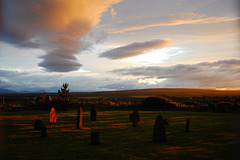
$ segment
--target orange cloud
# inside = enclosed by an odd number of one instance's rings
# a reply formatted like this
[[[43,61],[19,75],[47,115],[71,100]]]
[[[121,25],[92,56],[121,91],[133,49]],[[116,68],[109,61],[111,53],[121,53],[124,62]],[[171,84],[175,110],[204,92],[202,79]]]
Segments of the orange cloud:
[[[117,14],[115,10],[113,9],[115,8],[111,8],[111,15],[113,19],[116,15]]]
[[[4,12],[3,17],[4,23],[3,27],[4,33],[2,38],[5,42],[23,47],[38,47],[45,50],[48,53],[40,58],[44,59],[39,65],[49,71],[64,72],[78,70],[81,65],[75,57],[74,54],[78,53],[80,46],[79,39],[91,31],[93,27],[99,23],[102,13],[108,10],[112,5],[121,1],[122,0],[93,0],[89,1],[81,0],[43,0],[39,1],[33,0],[4,0]],[[63,62],[68,66],[62,66]]]

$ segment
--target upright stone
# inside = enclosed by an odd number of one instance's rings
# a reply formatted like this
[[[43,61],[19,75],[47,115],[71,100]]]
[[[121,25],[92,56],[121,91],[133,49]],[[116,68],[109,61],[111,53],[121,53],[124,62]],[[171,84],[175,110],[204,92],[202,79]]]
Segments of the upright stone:
[[[190,120],[191,119],[186,119],[186,127],[185,132],[189,132]]]
[[[97,113],[95,109],[95,107],[91,107],[90,114],[90,121],[96,121]]]
[[[153,142],[159,142],[157,143],[161,142],[165,142],[166,140],[166,132],[165,130],[163,117],[160,115],[158,115],[155,122],[153,136]]]
[[[76,129],[82,129],[82,114],[83,116],[82,112],[82,108],[81,107],[78,109],[77,118],[77,124]]]
[[[37,130],[41,130],[42,120],[35,120],[34,129]]]
[[[56,112],[54,108],[51,108],[51,110],[49,114],[49,120],[50,124],[55,123],[56,123],[57,119]]]
[[[43,123],[42,122],[41,129],[41,137],[46,137],[47,130],[46,129],[46,125]]]
[[[96,145],[100,144],[99,138],[100,134],[100,132],[92,131],[91,134],[91,144]]]
[[[134,122],[133,121],[134,116],[136,118],[137,116],[137,121],[140,122],[140,120],[139,111],[135,110],[129,115],[130,121],[130,122]]]
[[[133,122],[133,127],[137,127],[138,126],[138,122],[140,122],[140,118],[139,113],[137,110],[134,110],[130,115],[130,121]]]

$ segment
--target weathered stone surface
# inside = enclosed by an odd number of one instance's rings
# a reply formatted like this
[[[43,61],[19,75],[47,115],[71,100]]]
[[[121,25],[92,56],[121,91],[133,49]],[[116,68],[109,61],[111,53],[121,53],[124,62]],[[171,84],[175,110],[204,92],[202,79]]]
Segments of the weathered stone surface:
[[[78,110],[77,117],[77,124],[76,128],[79,129],[83,129],[82,124],[82,120],[83,112],[82,114],[82,110],[81,106]]]
[[[34,129],[37,130],[41,130],[42,120],[35,120]]]
[[[56,123],[57,119],[56,112],[54,108],[51,108],[51,110],[49,114],[49,120],[50,124],[55,123]]]
[[[186,127],[185,132],[189,132],[190,120],[191,119],[186,119]]]
[[[133,127],[137,127],[138,126],[138,122],[140,122],[140,118],[139,113],[137,110],[134,110],[130,115],[130,121],[133,122]]]
[[[129,115],[130,121],[131,122],[133,122],[133,116],[137,116],[137,121],[140,122],[140,118],[139,111],[135,110]]]
[[[97,115],[97,113],[94,107],[91,107],[90,112],[90,121],[96,121]]]
[[[41,125],[41,137],[46,137],[47,135],[47,131],[46,126],[43,122]]]
[[[161,142],[165,142],[166,140],[166,132],[165,130],[163,117],[160,115],[158,115],[155,122],[153,134],[153,142],[159,142],[157,143]]]
[[[100,133],[101,132],[92,131],[91,134],[91,144],[96,145],[100,144],[100,139],[99,141]]]

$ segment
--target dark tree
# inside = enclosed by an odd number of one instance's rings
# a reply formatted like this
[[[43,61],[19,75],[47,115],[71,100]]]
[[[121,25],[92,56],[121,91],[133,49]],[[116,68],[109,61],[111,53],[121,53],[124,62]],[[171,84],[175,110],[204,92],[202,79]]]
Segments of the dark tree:
[[[61,92],[59,89],[58,92],[59,96],[65,101],[69,101],[70,94],[69,93],[69,89],[67,89],[69,84],[67,83],[63,83],[63,87],[61,88]]]
[[[176,107],[176,105],[170,100],[166,98],[162,97],[150,97],[146,98],[146,99],[142,101],[141,106],[142,108],[147,109],[165,110],[170,110]]]

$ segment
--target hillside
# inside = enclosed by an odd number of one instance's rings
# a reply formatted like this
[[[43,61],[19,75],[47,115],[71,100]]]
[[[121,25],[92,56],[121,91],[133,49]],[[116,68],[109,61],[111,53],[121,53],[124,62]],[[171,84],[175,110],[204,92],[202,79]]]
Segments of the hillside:
[[[223,91],[218,90],[200,89],[196,89],[172,88],[159,88],[157,89],[146,89],[130,90],[114,91],[94,92],[79,92],[71,93],[72,95],[77,96],[81,96],[86,97],[84,96],[91,97],[96,97],[100,96],[111,97],[140,97],[159,96],[169,96],[184,97],[203,96],[240,96],[240,92],[239,90]]]
[[[234,90],[222,91],[218,90],[200,89],[195,89],[175,88],[167,88],[147,89],[127,90],[114,91],[110,91],[90,92],[71,92],[71,88],[70,87],[70,92],[71,96],[76,97],[98,97],[119,98],[131,98],[129,97],[138,98],[143,98],[151,96],[168,96],[173,97],[171,96],[180,97],[192,97],[196,96],[200,97],[205,96],[240,96],[240,91],[238,90]],[[16,93],[12,92],[14,93],[1,93],[1,94],[10,96],[11,97],[23,97],[21,96],[28,97],[33,97],[38,96],[41,94],[39,93]],[[58,96],[57,92],[55,93],[47,93],[48,96]]]

